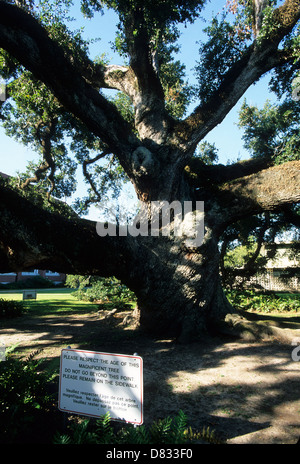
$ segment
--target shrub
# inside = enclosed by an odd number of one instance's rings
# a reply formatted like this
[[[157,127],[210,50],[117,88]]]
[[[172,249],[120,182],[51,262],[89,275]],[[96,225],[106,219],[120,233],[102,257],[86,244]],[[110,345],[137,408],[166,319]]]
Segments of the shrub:
[[[35,277],[30,277],[24,280],[20,280],[20,281],[4,285],[6,289],[9,289],[13,290],[16,289],[30,289],[53,288],[57,286],[51,281],[41,276],[33,276]]]
[[[38,415],[41,413],[41,410],[46,408],[50,401],[50,397],[47,392],[46,386],[50,378],[44,374],[38,372],[37,368],[40,362],[34,359],[38,352],[34,352],[25,359],[16,359],[9,355],[7,356],[7,360],[0,362],[0,443],[13,443],[19,441],[24,442],[25,438],[30,432],[34,435],[33,423],[36,423],[40,428]]]
[[[22,301],[18,301],[10,300],[0,299],[0,319],[11,318],[18,317],[22,315],[24,310],[23,302]]]
[[[242,292],[235,290],[226,293],[228,298],[232,305],[238,309],[245,310],[249,310],[261,312],[283,312],[296,311],[300,310],[300,300],[296,297],[283,295],[271,294],[260,294],[253,291],[244,291]]]
[[[61,417],[57,409],[56,400],[54,405],[54,399],[49,393],[53,375],[40,372],[40,363],[44,360],[35,358],[39,351],[33,352],[26,358],[15,359],[11,355],[11,350],[7,349],[7,360],[0,363],[0,444],[15,443],[33,443],[78,444],[178,444],[203,442],[208,443],[222,443],[209,428],[203,428],[201,432],[193,432],[191,427],[187,427],[187,418],[181,410],[174,419],[169,417],[157,421],[148,427],[144,426],[135,427],[131,424],[121,425],[117,423],[112,423],[109,413],[96,420],[82,419],[71,419],[67,434],[62,432]]]
[[[72,276],[66,280],[70,286],[79,284],[79,289],[72,294],[74,296],[81,300],[93,302],[97,301],[103,303],[112,303],[114,307],[118,306],[123,307],[128,303],[135,300],[135,294],[131,291],[117,279],[113,277],[111,278],[93,278],[90,283],[91,285],[88,287],[85,286],[88,282],[87,278],[83,279],[78,278],[81,276]]]
[[[186,415],[181,410],[174,419],[168,417],[154,422],[150,427],[142,426],[136,427],[129,425],[118,430],[112,426],[109,412],[96,421],[96,425],[93,430],[89,420],[85,420],[71,426],[70,434],[61,434],[57,433],[54,438],[54,444],[146,444],[179,444],[204,442],[209,443],[221,443],[221,440],[216,437],[214,431],[210,431],[209,428],[205,428],[200,432],[194,433],[190,426],[188,429]]]

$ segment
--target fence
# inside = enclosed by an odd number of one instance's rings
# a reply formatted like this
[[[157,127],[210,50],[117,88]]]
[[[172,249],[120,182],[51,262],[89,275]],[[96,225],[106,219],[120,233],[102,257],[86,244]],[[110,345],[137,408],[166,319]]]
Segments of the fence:
[[[267,270],[262,274],[258,274],[250,278],[248,282],[248,287],[257,286],[262,287],[263,289],[271,291],[283,291],[300,292],[300,280],[298,276],[291,276],[289,277],[278,271]]]

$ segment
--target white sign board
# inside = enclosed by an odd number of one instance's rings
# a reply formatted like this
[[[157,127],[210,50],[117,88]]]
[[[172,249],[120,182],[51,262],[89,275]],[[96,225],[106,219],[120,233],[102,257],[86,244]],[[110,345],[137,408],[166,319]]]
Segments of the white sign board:
[[[36,291],[30,290],[25,290],[27,291],[23,291],[23,300],[32,299],[36,299]]]
[[[142,358],[134,355],[130,356],[126,355],[105,353],[72,349],[63,349],[61,353],[59,393],[59,407],[61,411],[96,417],[109,413],[112,420],[121,420],[139,425],[143,423],[143,367]]]

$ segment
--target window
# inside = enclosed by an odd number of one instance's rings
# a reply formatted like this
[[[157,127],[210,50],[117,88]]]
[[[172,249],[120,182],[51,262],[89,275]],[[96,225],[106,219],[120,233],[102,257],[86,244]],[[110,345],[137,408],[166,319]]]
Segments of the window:
[[[25,276],[25,275],[28,276],[32,276],[40,274],[38,273],[40,272],[36,269],[29,269],[26,271],[22,272],[22,275]]]

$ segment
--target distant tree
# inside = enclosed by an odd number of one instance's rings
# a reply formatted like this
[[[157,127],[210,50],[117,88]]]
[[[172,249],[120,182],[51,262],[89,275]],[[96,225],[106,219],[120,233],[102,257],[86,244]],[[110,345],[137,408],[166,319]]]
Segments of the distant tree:
[[[300,159],[299,130],[299,115],[300,106],[297,98],[295,99],[291,90],[293,86],[290,79],[286,73],[285,81],[272,79],[272,87],[281,102],[272,104],[268,100],[262,109],[258,109],[256,105],[249,105],[245,100],[239,114],[239,127],[244,131],[243,138],[245,147],[251,154],[252,158],[268,160],[275,164],[280,164]],[[250,217],[238,222],[227,229],[221,238],[221,269],[224,284],[231,285],[236,282],[236,276],[240,277],[239,281],[241,286],[248,282],[250,277],[263,269],[267,262],[267,257],[260,256],[260,251],[263,243],[274,243],[276,238],[283,240],[285,236],[291,242],[299,240],[299,228],[300,224],[299,205],[295,204],[288,207],[282,207],[280,212],[276,213],[268,212],[262,215]],[[276,253],[276,246],[271,249]],[[271,254],[268,258],[275,258]]]

